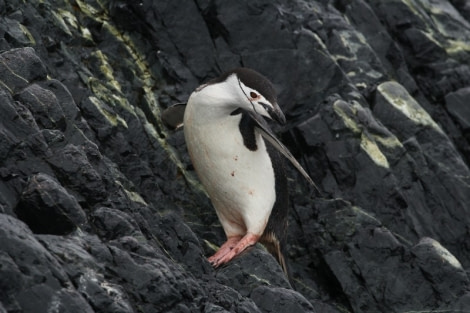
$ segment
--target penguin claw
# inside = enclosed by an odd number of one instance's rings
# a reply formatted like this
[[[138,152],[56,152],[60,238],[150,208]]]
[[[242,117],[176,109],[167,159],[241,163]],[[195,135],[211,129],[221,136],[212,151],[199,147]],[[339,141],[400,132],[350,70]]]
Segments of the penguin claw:
[[[216,268],[220,266],[229,262],[249,247],[254,245],[259,241],[260,236],[254,234],[248,233],[240,239],[241,236],[231,237],[221,247],[214,255],[208,258],[208,260],[212,266]]]
[[[222,256],[218,258],[212,258],[216,255],[213,256],[209,258],[208,259],[209,263],[215,268],[217,268],[224,264],[225,263],[221,263],[220,260],[224,257]]]
[[[209,258],[208,257],[208,262],[215,268],[219,267],[222,264],[219,264],[219,262],[220,258],[214,258],[215,255],[213,256]]]
[[[223,244],[215,254],[208,258],[209,263],[216,268],[222,264],[218,262],[221,258],[232,250],[242,238],[242,236],[230,236],[232,237],[228,237],[227,241]]]

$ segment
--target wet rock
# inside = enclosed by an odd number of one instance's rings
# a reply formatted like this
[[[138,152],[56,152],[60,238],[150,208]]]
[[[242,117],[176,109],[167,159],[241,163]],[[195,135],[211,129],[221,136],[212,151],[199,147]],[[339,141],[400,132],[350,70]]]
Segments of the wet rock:
[[[448,138],[441,129],[415,100],[409,96],[403,88],[393,83],[384,83],[378,87],[377,99],[374,112],[387,127],[397,134],[398,138],[403,141],[408,152],[414,161],[413,168],[421,168],[414,173],[416,178],[420,183],[420,188],[427,190],[433,190],[428,196],[424,197],[422,205],[415,203],[411,198],[420,194],[416,190],[412,193],[405,191],[403,195],[405,200],[414,204],[410,214],[413,218],[414,227],[421,236],[431,235],[443,241],[447,247],[455,253],[460,253],[459,244],[454,246],[455,242],[459,242],[468,235],[462,226],[451,216],[459,216],[459,219],[466,219],[466,214],[461,214],[466,210],[458,203],[466,203],[468,196],[468,186],[467,179],[462,177],[460,173],[469,173],[469,169]],[[453,160],[448,167],[442,168],[435,161],[444,157],[448,160]],[[448,190],[452,190],[452,196],[443,202],[441,200],[448,197]],[[435,212],[432,216],[425,217],[428,210]],[[441,210],[454,213],[440,215]],[[434,217],[439,224],[433,223]],[[455,203],[452,199],[460,199]],[[447,229],[444,232],[437,229]]]
[[[437,259],[441,261],[448,260],[450,269],[455,265],[454,258],[447,251],[440,249],[439,243],[433,248],[427,248],[425,239],[422,246],[418,245],[413,248],[401,238],[395,236],[375,219],[360,209],[338,201],[331,201],[323,203],[319,202],[316,207],[318,211],[317,224],[311,223],[304,225],[304,231],[307,235],[319,238],[320,242],[310,244],[310,249],[327,249],[322,253],[327,267],[338,281],[347,296],[347,301],[342,303],[353,311],[398,311],[409,310],[417,306],[424,308],[441,307],[449,307],[453,303],[446,299],[438,299],[434,297],[435,288],[427,273],[423,273],[423,267]],[[457,299],[463,299],[466,291],[467,275],[460,271],[463,276],[450,278],[458,292],[450,292]],[[446,270],[438,267],[433,275],[437,275],[436,280]],[[325,245],[321,240],[336,243]],[[332,278],[328,277],[329,283],[333,284]],[[415,281],[420,281],[420,285],[415,285]],[[454,275],[460,276],[453,269]],[[328,271],[324,271],[323,275],[327,275]]]
[[[291,288],[290,284],[279,266],[276,266],[276,262],[274,258],[271,257],[269,253],[261,248],[256,247],[249,250],[249,251],[232,262],[220,268],[215,275],[218,282],[225,285],[229,285],[236,290],[243,296],[248,296],[260,286],[266,286],[284,288]],[[260,264],[269,264],[269,266],[260,266]]]
[[[69,143],[68,145],[61,149],[57,150],[55,154],[49,157],[48,161],[56,171],[61,180],[65,182],[66,186],[80,195],[79,202],[85,199],[93,203],[104,199],[106,193],[104,184],[99,174],[92,165],[82,147],[78,147]]]
[[[178,304],[188,303],[191,309],[195,309],[195,303],[191,304],[192,300],[203,297],[205,292],[201,287],[186,274],[176,269],[176,266],[163,258],[155,258],[149,259],[131,255],[120,249],[111,247],[110,249],[115,264],[112,269],[125,281],[124,286],[127,294],[134,300],[141,299],[140,306],[141,310],[145,312],[149,312],[157,310],[159,312],[167,312],[178,308]]]
[[[109,240],[117,238],[119,236],[131,235],[137,231],[136,227],[135,222],[129,215],[124,212],[119,211],[114,209],[110,209],[105,207],[100,207],[93,212],[92,216],[93,220],[93,224],[97,227],[97,232],[100,236]]]
[[[451,0],[450,2],[460,13],[467,21],[470,20],[470,4],[467,2],[463,0]]]
[[[36,233],[65,235],[71,232],[87,221],[85,213],[74,197],[53,178],[45,174],[40,173],[31,177],[30,178],[26,187],[21,196],[20,201],[15,209],[17,216],[30,227],[32,231]]]
[[[11,216],[0,214],[0,243],[2,247],[1,255],[5,263],[2,262],[2,272],[9,273],[10,277],[16,279],[9,281],[1,280],[7,283],[2,287],[1,300],[7,311],[21,310],[27,312],[46,311],[53,307],[58,307],[75,312],[80,308],[86,312],[93,312],[87,302],[81,296],[67,289],[68,278],[55,258],[37,240],[25,224]],[[75,294],[71,298],[70,293]]]
[[[65,130],[65,117],[61,107],[58,102],[55,96],[52,92],[42,88],[36,84],[31,84],[19,93],[17,95],[15,100],[19,101],[27,107],[35,117],[36,121],[41,128],[52,129],[57,129],[63,131]]]
[[[0,68],[0,72],[3,84],[12,92],[16,92],[27,86],[32,81],[45,79],[47,74],[45,66],[32,47],[26,47],[11,50],[0,54],[1,65]]]
[[[111,261],[112,257],[106,246],[98,241],[95,237],[73,237],[65,239],[59,236],[42,235],[37,238],[58,260],[76,288],[77,292],[88,301],[94,312],[96,311],[109,312],[133,312],[132,306],[126,293],[121,286],[105,277],[104,261]],[[93,244],[91,251],[87,248]]]
[[[22,104],[14,101],[10,94],[7,90],[3,89],[0,92],[0,97],[2,97],[2,110],[4,114],[2,116],[2,129],[5,139],[4,150],[2,152],[6,159],[11,154],[18,154],[14,157],[26,159],[27,152],[31,153],[32,152],[37,155],[43,155],[47,149],[47,146],[44,141],[44,138],[41,134],[39,128],[30,111]]]
[[[205,258],[204,253],[199,240],[194,233],[182,219],[174,213],[170,213],[160,217],[156,216],[151,212],[147,211],[142,213],[146,226],[159,238],[164,249],[170,252],[173,257],[177,260],[193,274],[203,276],[208,273],[213,273],[213,270],[211,266]]]
[[[253,300],[262,311],[267,312],[315,312],[313,306],[304,298],[299,294],[289,289],[277,288],[273,288],[262,286],[253,290],[251,296]]]
[[[451,115],[455,118],[460,126],[466,133],[470,128],[470,106],[468,105],[470,97],[470,88],[463,88],[451,93],[447,94],[445,99],[446,101],[446,105],[447,109]]]
[[[216,312],[223,310],[222,312],[256,312],[254,313],[262,312],[250,298],[242,297],[238,292],[231,288],[227,286],[214,283],[208,283],[205,287],[209,294],[209,298],[211,302],[206,305],[205,309],[216,310]]]
[[[434,38],[424,31],[416,28],[408,28],[404,33],[404,38],[407,44],[410,48],[410,54],[413,54],[417,62],[424,63],[437,62],[443,59],[446,55],[445,51]]]
[[[59,106],[59,108],[54,108],[60,116],[60,111],[68,121],[76,121],[79,117],[80,111],[75,103],[73,98],[69,90],[60,81],[53,79],[48,79],[50,80],[43,81],[39,83],[41,87],[50,91],[54,93],[52,99],[58,99],[54,104]]]
[[[374,114],[395,134],[397,134],[400,139],[405,140],[413,136],[418,133],[423,129],[429,129],[432,131],[442,133],[442,131],[432,118],[408,92],[401,85],[394,82],[385,82],[377,87],[376,99],[374,109]]]
[[[468,295],[469,286],[470,282],[467,274],[458,260],[436,240],[429,238],[423,238],[417,245],[413,247],[412,252],[416,259],[416,263],[423,272],[427,280],[432,283],[434,291],[440,294],[441,301],[445,303],[452,304],[458,299],[467,294]]]

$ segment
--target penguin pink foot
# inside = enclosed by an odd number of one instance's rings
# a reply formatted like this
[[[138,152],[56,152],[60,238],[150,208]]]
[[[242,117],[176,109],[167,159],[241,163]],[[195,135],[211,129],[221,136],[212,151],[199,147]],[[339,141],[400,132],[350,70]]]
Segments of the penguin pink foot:
[[[215,254],[208,258],[208,260],[212,265],[223,256],[232,250],[236,245],[242,238],[242,236],[232,236],[227,239],[227,240],[219,249]]]
[[[249,247],[255,245],[259,240],[261,236],[249,233],[240,239],[239,236],[229,238],[226,243],[222,245],[218,252],[208,259],[211,264],[216,268],[222,265],[227,263],[240,254]],[[238,238],[238,242],[235,242]],[[222,251],[220,250],[225,249]]]

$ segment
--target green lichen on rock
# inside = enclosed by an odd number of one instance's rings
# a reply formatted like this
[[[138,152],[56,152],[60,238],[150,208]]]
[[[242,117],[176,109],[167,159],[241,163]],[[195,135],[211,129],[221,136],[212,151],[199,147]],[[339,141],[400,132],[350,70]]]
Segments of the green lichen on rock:
[[[394,148],[400,143],[392,137],[388,137],[370,134],[367,130],[367,126],[362,124],[358,119],[357,115],[359,110],[365,110],[356,101],[351,104],[347,103],[341,100],[337,100],[333,105],[334,111],[342,120],[347,128],[349,128],[354,134],[360,135],[360,146],[367,154],[374,163],[384,168],[389,168],[389,164],[387,158],[380,148],[376,141],[387,145],[391,148]]]
[[[405,88],[396,82],[391,81],[380,84],[377,88],[378,93],[384,97],[388,102],[391,105],[400,112],[407,118],[418,125],[430,127],[439,132],[443,133],[442,129],[437,124],[431,117],[408,92]]]

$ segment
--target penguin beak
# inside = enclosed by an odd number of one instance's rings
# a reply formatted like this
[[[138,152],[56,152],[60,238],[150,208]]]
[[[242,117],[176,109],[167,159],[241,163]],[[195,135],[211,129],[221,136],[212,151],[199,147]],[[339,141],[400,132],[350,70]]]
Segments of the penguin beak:
[[[265,107],[271,118],[279,123],[279,124],[284,125],[285,125],[286,121],[286,119],[278,104],[277,103],[273,103],[273,106],[266,105]]]

